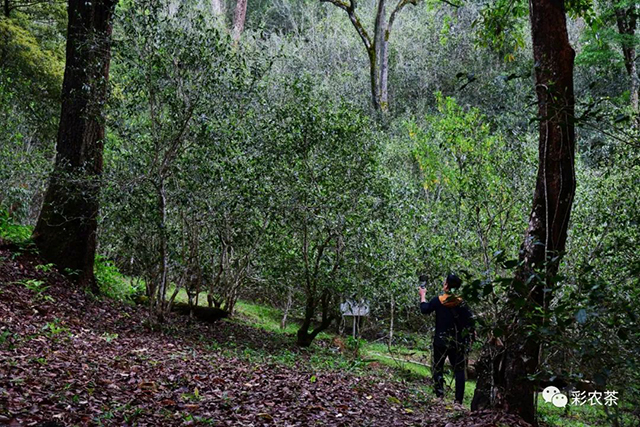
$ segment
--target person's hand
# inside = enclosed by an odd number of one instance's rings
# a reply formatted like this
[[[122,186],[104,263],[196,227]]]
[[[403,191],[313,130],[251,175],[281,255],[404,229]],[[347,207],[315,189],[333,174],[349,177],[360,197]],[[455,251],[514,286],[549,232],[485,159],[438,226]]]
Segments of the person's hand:
[[[426,302],[425,296],[426,294],[426,289],[424,288],[419,288],[419,293],[421,302]]]

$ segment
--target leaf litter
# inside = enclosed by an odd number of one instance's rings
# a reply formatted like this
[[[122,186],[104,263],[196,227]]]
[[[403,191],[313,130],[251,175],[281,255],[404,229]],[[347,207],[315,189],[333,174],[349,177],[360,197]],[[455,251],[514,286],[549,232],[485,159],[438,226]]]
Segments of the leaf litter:
[[[160,331],[145,327],[148,310],[108,300],[96,299],[71,283],[54,269],[45,272],[35,267],[44,263],[35,255],[13,253],[10,246],[0,246],[0,425],[19,426],[171,426],[194,425],[235,426],[431,426],[453,427],[528,426],[513,415],[492,411],[470,412],[439,403],[407,384],[381,372],[362,375],[336,369],[319,371],[304,364],[289,366],[267,359],[256,361],[223,351],[228,345],[237,349],[258,350],[267,354],[284,350],[298,351],[286,337],[232,321],[222,320],[214,324],[190,323],[182,316],[172,315]],[[29,280],[43,281],[40,289],[23,285]]]

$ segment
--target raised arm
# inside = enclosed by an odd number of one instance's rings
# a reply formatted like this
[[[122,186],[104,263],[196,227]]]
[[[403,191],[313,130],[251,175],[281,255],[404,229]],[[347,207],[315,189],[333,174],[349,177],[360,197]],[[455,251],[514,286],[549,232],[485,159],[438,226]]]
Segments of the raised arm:
[[[421,288],[419,289],[420,299],[420,309],[423,314],[429,314],[434,311],[438,302],[438,298],[436,297],[432,298],[428,303],[426,300],[426,289]]]

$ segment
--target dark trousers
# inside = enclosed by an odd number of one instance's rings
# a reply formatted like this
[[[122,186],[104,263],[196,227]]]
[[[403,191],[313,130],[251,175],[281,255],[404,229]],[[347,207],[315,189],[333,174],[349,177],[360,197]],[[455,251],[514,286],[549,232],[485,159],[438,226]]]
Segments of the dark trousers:
[[[453,367],[455,379],[455,401],[459,403],[463,402],[465,383],[465,365],[466,367],[465,352],[462,346],[458,346],[446,347],[433,345],[433,377],[436,397],[444,397],[444,367],[447,357]]]

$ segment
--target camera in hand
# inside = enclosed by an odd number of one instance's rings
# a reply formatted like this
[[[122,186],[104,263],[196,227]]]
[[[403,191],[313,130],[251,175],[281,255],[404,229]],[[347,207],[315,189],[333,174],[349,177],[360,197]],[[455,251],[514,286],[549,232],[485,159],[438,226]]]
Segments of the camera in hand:
[[[427,288],[426,287],[427,281],[428,279],[426,275],[420,275],[419,278],[419,287],[423,289]]]

